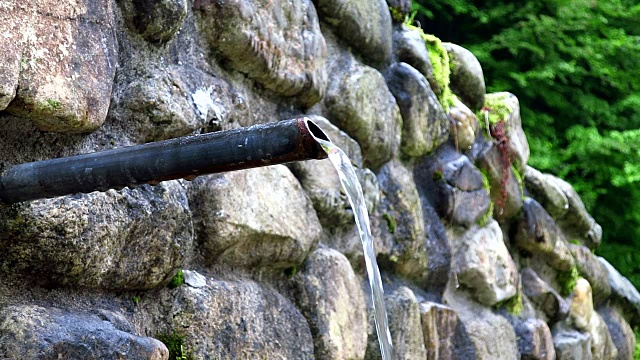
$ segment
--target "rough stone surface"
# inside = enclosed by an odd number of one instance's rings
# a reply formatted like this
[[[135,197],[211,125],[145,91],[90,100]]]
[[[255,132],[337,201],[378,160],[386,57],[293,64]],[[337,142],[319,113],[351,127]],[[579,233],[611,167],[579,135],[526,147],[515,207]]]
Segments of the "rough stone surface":
[[[267,0],[235,0],[231,1],[215,0],[200,0],[193,5],[202,12],[200,27],[210,44],[232,68],[246,74],[274,92],[284,96],[297,96],[300,102],[308,106],[315,104],[324,96],[327,83],[327,76],[324,66],[326,58],[326,45],[319,26],[319,21],[313,4],[308,0],[289,2],[275,2]]]
[[[386,0],[389,8],[389,10],[392,16],[392,21],[399,23],[403,23],[406,16],[410,15],[412,7],[412,4],[410,0]]]
[[[525,178],[524,179],[527,189],[533,198],[544,207],[547,212],[555,219],[559,219],[562,218],[569,208],[568,200],[559,184],[555,181],[555,177],[548,174],[544,174],[529,166],[527,166],[524,174]]]
[[[146,337],[137,336],[119,328],[119,324],[114,324],[107,318],[99,314],[81,313],[54,308],[49,308],[33,305],[8,306],[0,311],[0,357],[14,359],[136,359],[165,360],[169,359],[169,352],[166,346],[158,340]]]
[[[392,21],[389,9],[385,0],[358,0],[354,1],[344,0],[317,0],[316,5],[321,19],[334,27],[337,34],[375,64],[385,64],[390,62],[392,49]]]
[[[524,200],[524,206],[522,216],[517,226],[517,231],[515,237],[515,242],[517,246],[534,254],[539,254],[543,255],[550,266],[560,271],[569,271],[574,265],[574,260],[570,251],[560,230],[556,225],[551,216],[547,214],[543,207],[530,197]]]
[[[106,118],[117,61],[117,48],[111,2],[103,0],[97,1],[82,0],[72,2],[34,1],[8,1],[0,5],[0,31],[3,35],[3,46],[0,57],[0,109],[31,120],[40,130],[77,133],[91,131],[102,125]]]
[[[420,199],[413,179],[412,172],[397,161],[392,161],[382,167],[378,175],[383,196],[378,211],[383,219],[380,224],[380,241],[375,244],[378,252],[384,254],[393,265],[394,269],[401,274],[410,277],[420,279],[427,279],[427,264],[425,236],[425,227]]]
[[[518,322],[515,327],[521,359],[530,360],[553,360],[557,357],[553,345],[553,340],[550,329],[546,323],[539,319],[526,319],[528,320]]]
[[[615,359],[619,360],[633,360],[636,343],[636,338],[632,328],[625,320],[618,309],[612,307],[598,308],[598,312],[606,324],[612,339],[616,347],[618,355]]]
[[[171,39],[175,33],[179,30],[187,14],[187,0],[163,0],[159,1],[149,0],[120,0],[120,4],[129,29],[138,33],[146,39],[152,42],[165,42]]]
[[[404,154],[410,157],[420,157],[431,152],[445,141],[448,137],[449,121],[435,94],[431,89],[427,80],[419,71],[405,63],[396,63],[389,68],[386,78],[389,89],[394,96],[398,104],[403,121],[401,149]]]
[[[595,304],[602,304],[611,294],[611,286],[609,283],[608,274],[604,266],[598,261],[596,256],[587,248],[580,245],[568,244],[570,250],[575,260],[576,265],[579,272],[591,285],[593,292],[593,299]]]
[[[451,70],[451,81],[450,86],[453,92],[460,97],[463,103],[473,110],[479,110],[484,104],[484,98],[486,90],[483,72],[480,64],[476,57],[468,50],[455,44],[449,43],[442,43],[449,55]]]
[[[279,165],[266,168],[259,168],[197,178],[189,194],[197,229],[198,236],[203,245],[207,262],[249,267],[256,266],[287,267],[301,263],[320,238],[321,227],[311,203],[292,173],[285,166]]]
[[[504,221],[514,217],[519,214],[523,207],[522,188],[512,168],[507,169],[508,175],[507,181],[503,184],[503,166],[500,160],[500,152],[497,146],[490,142],[481,141],[475,143],[470,155],[476,164],[487,177],[490,184],[490,190],[491,200],[495,203],[494,216],[498,221]],[[506,192],[506,197],[504,196],[503,187]]]
[[[400,111],[392,94],[389,90],[382,75],[373,68],[355,63],[350,68],[334,80],[337,84],[331,87],[327,95],[326,104],[330,116],[329,120],[343,130],[358,142],[361,146],[366,166],[375,170],[390,159],[397,153],[401,139],[402,120]]]
[[[622,276],[615,268],[602,257],[598,257],[598,259],[606,269],[614,300],[620,303],[628,317],[634,321],[638,321],[638,313],[640,313],[640,294],[630,281]]]
[[[453,139],[456,146],[459,151],[463,151],[470,150],[477,136],[479,127],[477,117],[466,105],[456,98],[454,101],[454,105],[450,107],[449,116],[453,119],[451,126],[450,135]]]
[[[503,300],[516,296],[518,280],[518,270],[503,241],[502,233],[496,221],[490,221],[487,226],[481,228],[475,227],[469,230],[462,239],[453,258],[452,266],[453,276],[457,278],[459,284],[471,289],[478,301],[488,306],[492,306]]]
[[[144,185],[137,189],[63,197],[50,200],[41,200],[0,209],[0,246],[5,254],[0,261],[2,271],[9,273],[22,273],[34,276],[39,283],[51,286],[76,286],[120,290],[153,288],[172,276],[172,271],[181,265],[192,247],[193,239],[193,225],[185,191],[180,183],[173,181],[154,187]]]
[[[558,219],[558,223],[564,231],[567,237],[578,240],[584,245],[591,249],[595,249],[600,244],[602,236],[602,228],[595,221],[586,210],[582,201],[577,193],[570,184],[559,178],[555,178],[555,181],[562,190],[567,198],[569,207],[567,211],[563,217]]]
[[[550,323],[553,323],[564,319],[568,316],[569,310],[569,304],[548,284],[538,277],[538,276],[531,268],[525,268],[521,270],[521,277],[524,294],[541,313],[543,318]]]
[[[206,287],[198,288],[181,286],[160,301],[169,303],[168,317],[161,320],[162,324],[172,329],[169,333],[175,332],[184,336],[185,350],[198,360],[210,357],[224,359],[232,358],[301,359],[314,359],[313,339],[305,318],[290,301],[270,288],[248,280],[242,281],[227,281],[208,279]]]
[[[434,93],[441,93],[442,89],[439,88],[433,72],[433,67],[424,41],[418,31],[409,30],[405,25],[395,28],[393,35],[393,52],[395,57],[398,62],[403,62],[408,64],[416,69],[426,77]]]
[[[457,313],[450,307],[436,303],[428,302],[421,302],[420,306],[422,330],[426,352],[426,359],[440,360],[451,359],[455,359],[455,337],[460,323]]]
[[[394,347],[395,357],[398,359],[426,359],[426,351],[423,339],[420,307],[417,299],[413,291],[404,286],[401,286],[389,294],[385,295],[385,300],[389,322],[389,327]],[[369,304],[369,340],[365,358],[366,360],[381,359],[379,345],[373,320],[372,309]]]
[[[589,360],[593,359],[591,352],[591,339],[589,335],[570,329],[568,329],[562,326],[559,326],[553,329],[553,340],[556,353],[556,360],[574,360],[576,359]]]
[[[503,102],[511,109],[508,119],[506,119],[505,124],[507,135],[509,139],[509,148],[511,156],[513,160],[513,165],[520,174],[524,173],[530,154],[530,150],[526,136],[522,127],[522,122],[520,114],[520,108],[519,101],[516,96],[510,93],[505,92],[501,93],[494,93],[490,95],[497,98],[503,98]]]
[[[334,250],[324,249],[318,249],[309,256],[300,272],[295,278],[297,286],[296,302],[308,321],[314,340],[314,348],[316,359],[359,359],[364,356],[367,344],[367,322],[364,298],[359,282],[348,261],[342,254]]]

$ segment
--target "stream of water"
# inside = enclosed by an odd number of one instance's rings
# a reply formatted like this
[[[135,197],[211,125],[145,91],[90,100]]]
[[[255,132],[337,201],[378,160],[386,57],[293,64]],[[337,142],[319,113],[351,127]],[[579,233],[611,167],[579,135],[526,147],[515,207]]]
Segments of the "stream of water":
[[[342,150],[331,142],[316,138],[316,139],[327,153],[330,160],[338,172],[341,183],[346,193],[354,213],[356,222],[363,247],[370,288],[371,288],[372,298],[376,328],[383,360],[389,360],[394,359],[392,340],[388,326],[387,314],[384,299],[384,292],[381,278],[376,258],[368,213],[365,203],[362,189],[350,160]]]

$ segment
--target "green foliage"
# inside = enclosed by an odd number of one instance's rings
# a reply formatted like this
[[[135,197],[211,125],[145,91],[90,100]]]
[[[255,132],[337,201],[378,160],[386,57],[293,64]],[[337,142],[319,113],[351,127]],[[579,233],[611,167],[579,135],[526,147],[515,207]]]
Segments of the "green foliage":
[[[561,295],[566,296],[570,295],[573,291],[578,280],[580,276],[578,271],[575,265],[568,271],[558,273],[556,279],[560,287],[560,291]]]
[[[386,221],[388,230],[391,234],[394,234],[397,228],[397,222],[395,218],[391,215],[387,213],[384,213],[383,215],[383,219]]]
[[[179,269],[172,279],[169,285],[170,288],[176,288],[183,284],[184,282],[184,275],[182,269]]]
[[[636,336],[636,343],[634,351],[633,358],[635,360],[640,360],[640,333],[636,330],[635,334]]]
[[[133,296],[132,299],[133,303],[137,305],[141,300],[139,296]]]
[[[193,355],[185,350],[184,341],[184,337],[179,334],[175,332],[170,334],[160,334],[156,337],[162,342],[163,342],[169,351],[169,360],[192,360],[194,359]]]
[[[529,165],[560,177],[572,184],[597,222],[604,225],[603,250],[598,253],[608,258],[625,276],[633,277],[640,272],[640,261],[633,265],[626,260],[627,252],[616,250],[618,244],[633,248],[640,246],[640,83],[640,24],[637,20],[640,13],[640,5],[631,0],[541,0],[491,1],[469,0],[413,0],[416,20],[425,30],[445,40],[460,44],[473,52],[482,65],[489,92],[506,91],[514,93],[520,101],[522,121],[531,149]]]
[[[519,316],[524,308],[522,296],[519,292],[516,295],[508,299],[502,301],[495,305],[495,308],[504,308],[510,315],[515,316]]]

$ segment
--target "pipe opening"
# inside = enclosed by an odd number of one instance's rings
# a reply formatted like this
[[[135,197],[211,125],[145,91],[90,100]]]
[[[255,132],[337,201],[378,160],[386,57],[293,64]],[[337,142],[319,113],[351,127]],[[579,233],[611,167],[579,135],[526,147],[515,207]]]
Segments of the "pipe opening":
[[[304,118],[304,121],[309,131],[314,137],[314,138],[330,142],[332,141],[328,138],[328,136],[320,129],[321,128],[308,118]]]

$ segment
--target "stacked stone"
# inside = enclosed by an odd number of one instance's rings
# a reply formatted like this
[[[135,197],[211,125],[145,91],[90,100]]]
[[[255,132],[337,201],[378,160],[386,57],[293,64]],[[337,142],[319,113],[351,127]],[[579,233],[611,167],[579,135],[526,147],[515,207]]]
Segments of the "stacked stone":
[[[223,0],[123,0],[29,1],[0,3],[0,50],[0,164],[13,164],[255,124],[309,114],[348,155],[357,169],[371,217],[378,259],[383,272],[391,333],[398,359],[632,359],[635,339],[631,326],[640,320],[640,293],[609,264],[592,254],[603,233],[569,183],[527,166],[529,148],[521,124],[517,97],[507,93],[486,94],[481,66],[468,50],[440,41],[402,23],[412,6],[407,0]],[[323,160],[222,174],[116,191],[76,195],[0,207],[0,358],[254,359],[371,359],[380,358],[360,243],[351,210],[330,162]],[[487,133],[484,113],[498,107],[509,110],[502,114],[508,142],[499,143]],[[505,151],[513,165],[504,167]]]

